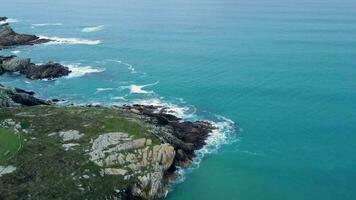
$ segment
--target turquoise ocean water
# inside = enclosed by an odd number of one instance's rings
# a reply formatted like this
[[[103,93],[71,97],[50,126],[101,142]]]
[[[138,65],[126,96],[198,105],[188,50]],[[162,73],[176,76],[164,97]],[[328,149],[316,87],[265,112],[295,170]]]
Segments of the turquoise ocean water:
[[[22,57],[31,57],[36,64],[52,60],[71,66],[75,73],[70,77],[52,81],[29,81],[21,77],[7,76],[0,77],[1,83],[35,91],[40,97],[65,99],[77,103],[120,104],[134,102],[170,105],[178,114],[191,119],[207,119],[216,123],[220,128],[209,140],[209,146],[198,153],[199,157],[192,169],[184,171],[185,178],[173,187],[166,199],[171,200],[215,199],[238,200],[356,200],[356,1],[352,0],[159,0],[152,1],[142,0],[125,1],[121,0],[84,1],[0,0],[0,15],[11,17],[12,27],[19,32],[31,33],[47,37],[56,37],[61,43],[21,47],[0,52],[2,54],[17,54]]]

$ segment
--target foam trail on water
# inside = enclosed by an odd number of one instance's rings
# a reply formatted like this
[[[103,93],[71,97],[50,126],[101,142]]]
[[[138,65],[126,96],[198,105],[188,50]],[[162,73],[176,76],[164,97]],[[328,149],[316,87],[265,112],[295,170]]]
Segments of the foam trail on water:
[[[77,38],[67,38],[55,37],[39,36],[41,40],[42,39],[47,39],[52,41],[46,43],[44,44],[49,44],[49,45],[53,44],[57,45],[64,44],[73,45],[77,44],[86,45],[96,45],[101,44],[101,41],[99,40],[93,40]]]
[[[32,24],[32,27],[36,27],[51,26],[61,26],[64,24],[60,23],[39,23],[35,24]]]
[[[22,51],[16,50],[10,52],[13,54],[18,54]]]
[[[96,32],[101,30],[104,29],[105,26],[103,25],[98,25],[100,26],[86,27],[81,30],[81,32],[89,33],[90,32]]]
[[[116,97],[111,97],[112,100],[122,100],[126,101],[127,99],[123,96],[118,96]]]
[[[96,90],[97,92],[106,91],[110,91],[115,89],[113,88],[97,88]]]
[[[66,67],[68,67],[71,72],[68,76],[68,78],[80,77],[83,76],[87,74],[94,73],[98,73],[102,72],[106,70],[105,68],[98,68],[90,66],[81,66],[78,64],[67,64]]]
[[[133,65],[130,64],[122,61],[121,60],[117,60],[109,59],[108,61],[114,62],[127,66],[127,69],[132,73],[137,73]]]
[[[159,83],[157,80],[157,82],[149,84],[143,85],[137,85],[133,84],[128,86],[123,86],[120,88],[125,89],[129,89],[130,91],[130,93],[135,94],[146,94],[153,93],[153,91],[149,91],[142,89],[149,86],[153,86]]]

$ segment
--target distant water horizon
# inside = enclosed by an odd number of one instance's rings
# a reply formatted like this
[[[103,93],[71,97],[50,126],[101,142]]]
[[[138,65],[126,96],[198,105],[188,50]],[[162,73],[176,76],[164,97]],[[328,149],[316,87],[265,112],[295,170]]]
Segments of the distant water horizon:
[[[20,57],[30,57],[34,63],[44,63],[51,60],[67,66],[74,72],[68,77],[50,81],[32,81],[16,75],[0,76],[0,84],[36,91],[37,97],[62,99],[78,104],[96,103],[105,105],[135,103],[161,105],[167,106],[178,116],[193,120],[203,119],[210,121],[220,128],[208,139],[208,145],[197,153],[197,157],[190,169],[180,171],[182,175],[173,186],[165,199],[172,200],[215,199],[238,200],[298,200],[333,199],[356,200],[356,122],[356,2],[351,0],[300,0],[272,0],[268,1],[252,0],[145,1],[141,0],[69,1],[48,2],[39,0],[2,0],[0,10],[0,16],[7,16],[12,27],[18,32],[38,35],[42,38],[57,39],[47,44],[24,46],[0,51],[1,55],[16,55]]]

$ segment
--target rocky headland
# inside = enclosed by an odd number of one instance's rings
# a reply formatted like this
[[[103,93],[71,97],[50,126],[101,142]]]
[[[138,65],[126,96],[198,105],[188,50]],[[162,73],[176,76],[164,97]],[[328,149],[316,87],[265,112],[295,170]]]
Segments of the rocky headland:
[[[205,139],[214,128],[209,122],[198,121],[185,121],[173,115],[167,113],[164,107],[137,105],[113,106],[108,107],[98,106],[57,106],[52,102],[39,99],[34,97],[34,93],[19,89],[7,87],[0,85],[0,138],[0,169],[0,199],[123,199],[148,200],[160,198],[165,195],[170,181],[176,177],[176,171],[178,167],[188,167],[194,156],[194,151],[203,147]]]
[[[20,34],[16,32],[10,27],[8,23],[6,23],[7,17],[0,17],[0,50],[4,48],[14,47],[20,45],[30,45],[44,43],[51,41],[47,39],[42,39],[35,35],[21,34]]]

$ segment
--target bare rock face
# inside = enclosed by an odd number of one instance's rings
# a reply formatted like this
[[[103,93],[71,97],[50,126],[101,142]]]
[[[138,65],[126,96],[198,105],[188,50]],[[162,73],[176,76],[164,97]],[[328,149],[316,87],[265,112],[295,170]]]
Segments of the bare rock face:
[[[49,40],[45,39],[41,39],[38,37],[34,35],[22,34],[17,33],[10,27],[8,23],[0,23],[0,49],[8,47],[16,46],[21,45],[30,45],[48,42]],[[0,22],[4,22],[7,18],[5,17],[0,17]]]
[[[0,108],[4,107],[8,107],[21,105],[25,106],[46,105],[50,105],[51,103],[52,102],[42,100],[34,97],[34,93],[16,88],[8,88],[0,84]]]
[[[135,139],[126,134],[127,133],[116,132],[114,133],[108,133],[100,135],[99,137],[92,142],[92,148],[89,154],[92,161],[102,168],[102,175],[113,175],[124,176],[124,180],[136,182],[131,189],[131,196],[138,197],[144,199],[154,199],[163,196],[166,190],[164,180],[165,171],[170,168],[173,163],[175,156],[175,150],[169,143],[153,145],[151,139],[141,138]]]
[[[28,58],[22,59],[15,56],[8,56],[6,57],[0,56],[0,75],[6,73],[13,73],[17,72],[24,75],[28,78],[31,79],[52,79],[57,78],[68,75],[71,71],[66,67],[65,67],[58,63],[50,62],[46,64],[41,65],[37,65],[30,62],[32,61]]]

